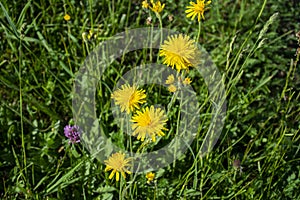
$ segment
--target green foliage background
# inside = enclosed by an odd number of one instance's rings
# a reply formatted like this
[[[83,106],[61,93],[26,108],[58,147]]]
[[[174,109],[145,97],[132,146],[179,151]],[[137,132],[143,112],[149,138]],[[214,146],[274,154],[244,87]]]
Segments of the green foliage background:
[[[296,34],[300,29],[300,6],[298,1],[268,0],[263,1],[245,0],[236,0],[212,1],[210,10],[205,13],[205,19],[202,23],[200,43],[208,52],[224,77],[227,95],[227,115],[224,129],[212,153],[195,161],[192,154],[197,154],[199,140],[192,144],[193,152],[187,152],[186,156],[175,163],[157,172],[155,183],[148,185],[144,175],[140,175],[133,181],[129,181],[125,186],[108,179],[108,174],[104,172],[105,166],[92,158],[81,144],[69,145],[63,133],[64,126],[72,122],[72,87],[75,75],[85,58],[99,42],[104,41],[115,34],[130,28],[160,25],[154,14],[141,8],[141,1],[118,0],[86,1],[23,1],[19,0],[9,1],[4,0],[1,4],[0,15],[0,94],[1,98],[0,117],[0,175],[1,179],[0,194],[1,199],[145,199],[300,199],[299,187],[300,183],[300,137],[299,133],[300,107],[300,72],[296,53],[299,43]],[[186,18],[184,11],[189,2],[168,0],[161,2],[167,4],[162,14],[163,27],[172,29],[196,38],[199,24]],[[102,80],[113,88],[116,76],[141,63],[149,62],[149,52],[143,51],[129,54],[125,61],[116,61],[113,68]],[[100,115],[112,125],[109,100],[111,91],[98,89]],[[203,80],[194,79],[192,85],[197,92],[203,90]],[[93,37],[84,41],[81,34],[93,32]],[[241,167],[233,166],[234,160],[240,160]],[[67,12],[72,19],[67,22],[63,18]],[[146,25],[148,16],[152,16],[152,25]]]

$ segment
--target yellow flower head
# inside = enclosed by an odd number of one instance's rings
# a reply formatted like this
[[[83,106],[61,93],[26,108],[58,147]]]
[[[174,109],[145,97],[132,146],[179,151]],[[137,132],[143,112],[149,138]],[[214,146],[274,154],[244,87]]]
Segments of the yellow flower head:
[[[159,1],[155,2],[152,0],[151,1],[152,6],[148,4],[147,0],[144,0],[142,3],[142,8],[148,9],[149,8],[153,11],[157,13],[158,13],[162,12],[165,6],[165,4],[161,4],[161,2]]]
[[[142,3],[142,8],[148,9],[149,5],[147,1],[148,0],[144,0]]]
[[[71,19],[70,15],[66,14],[64,16],[64,20],[69,21]]]
[[[188,85],[192,82],[190,78],[188,77],[184,79],[183,82],[184,85]]]
[[[134,84],[132,87],[129,85],[123,85],[120,87],[122,88],[117,90],[112,93],[111,98],[115,99],[117,105],[120,105],[122,113],[124,111],[126,111],[129,115],[129,113],[134,111],[134,109],[139,109],[140,107],[139,103],[140,104],[142,104],[146,102],[145,98],[146,98],[145,90],[137,90],[137,88]]]
[[[172,85],[168,86],[168,90],[171,92],[173,92],[173,93],[177,91],[177,87],[175,85],[171,84]]]
[[[131,172],[126,169],[132,165],[128,164],[130,163],[132,159],[130,158],[125,159],[125,154],[123,153],[118,152],[111,155],[108,159],[104,161],[106,165],[105,172],[112,170],[113,170],[110,175],[108,179],[112,179],[115,173],[116,175],[116,181],[119,181],[119,171],[124,178],[124,179],[126,178],[125,171],[127,174],[131,174]]]
[[[162,12],[163,8],[164,10],[165,4],[162,5],[160,1],[155,2],[152,0],[151,1],[152,7],[150,7],[151,10],[157,13],[158,13]]]
[[[164,83],[169,84],[170,84],[174,83],[175,79],[173,74],[172,74],[168,76],[166,82]]]
[[[131,122],[135,122],[132,125],[133,135],[132,133],[133,136],[138,135],[137,137],[138,141],[140,138],[142,142],[146,138],[144,137],[151,138],[154,143],[156,140],[156,135],[160,136],[164,136],[163,130],[168,130],[164,127],[167,121],[167,117],[164,111],[159,108],[154,109],[154,106],[149,107],[151,108],[147,107],[141,111],[137,111],[137,113],[132,117]]]
[[[205,4],[205,0],[197,0],[197,3],[191,2],[190,3],[191,6],[187,6],[186,8],[188,9],[184,12],[187,13],[187,14],[188,19],[190,16],[193,21],[196,15],[198,15],[198,20],[200,23],[201,18],[204,19],[205,19],[204,16],[204,11],[207,11],[205,10],[210,9],[206,7],[211,3],[211,1],[207,1]]]
[[[173,69],[176,65],[177,72],[183,69],[188,69],[188,67],[192,66],[192,63],[191,63],[194,58],[196,50],[196,47],[193,40],[189,40],[191,39],[186,35],[178,34],[180,35],[177,35],[169,36],[167,40],[165,40],[163,45],[161,47],[161,51],[160,49],[159,55],[164,57],[163,62],[165,64],[172,67]]]
[[[147,182],[149,184],[153,181],[155,177],[155,173],[149,172],[146,174]]]

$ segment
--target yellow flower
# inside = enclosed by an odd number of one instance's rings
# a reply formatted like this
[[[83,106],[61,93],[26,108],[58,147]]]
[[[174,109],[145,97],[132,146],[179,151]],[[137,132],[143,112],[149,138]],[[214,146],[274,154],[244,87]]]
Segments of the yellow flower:
[[[126,168],[132,166],[128,163],[133,159],[129,158],[125,159],[125,154],[123,153],[118,152],[111,155],[108,159],[104,161],[106,165],[105,172],[112,170],[113,170],[110,175],[108,179],[112,179],[115,173],[116,175],[116,181],[119,181],[119,171],[124,178],[124,179],[126,178],[125,171],[127,174],[131,174],[131,172]]]
[[[149,5],[147,1],[148,0],[144,0],[142,3],[142,8],[148,9],[149,8],[153,11],[157,13],[158,13],[162,12],[163,8],[164,10],[165,4],[161,4],[161,2],[159,1],[155,2],[152,0],[151,1],[152,6]]]
[[[142,8],[148,9],[149,5],[147,1],[145,0],[142,2]]]
[[[192,82],[190,78],[189,79],[188,77],[184,79],[183,83],[184,85],[188,85]]]
[[[156,140],[156,135],[160,136],[164,136],[163,130],[168,130],[164,127],[167,121],[167,117],[164,111],[159,108],[154,109],[154,106],[151,106],[150,109],[147,107],[141,111],[137,111],[137,113],[132,117],[131,122],[135,122],[132,125],[132,130],[134,130],[132,134],[133,136],[138,135],[137,137],[138,141],[140,138],[142,142],[146,138],[144,137],[151,138],[154,143]]]
[[[193,21],[196,15],[198,15],[198,21],[200,22],[202,16],[202,19],[206,19],[204,17],[204,11],[208,10],[208,8],[206,8],[211,2],[212,1],[207,1],[205,4],[205,0],[197,0],[197,3],[191,2],[190,3],[191,6],[187,6],[186,8],[188,9],[184,12],[187,13],[187,14],[188,19],[190,16]]]
[[[71,19],[70,15],[66,14],[65,13],[64,20],[69,21]]]
[[[175,83],[174,82],[175,79],[173,74],[172,74],[168,76],[166,82],[164,83],[169,84]]]
[[[172,92],[176,92],[177,91],[177,87],[175,85],[171,84],[168,88],[169,91]]]
[[[146,175],[148,185],[149,184],[154,180],[155,174],[156,173],[148,172]]]
[[[162,6],[160,1],[155,2],[152,0],[151,1],[152,7],[150,7],[151,10],[157,13],[163,12],[161,11],[164,9],[165,5],[164,3]]]
[[[146,102],[145,98],[146,98],[145,90],[137,90],[137,88],[134,84],[132,87],[129,85],[123,85],[120,87],[122,88],[117,90],[112,93],[111,98],[115,99],[117,105],[120,105],[122,113],[124,111],[126,111],[129,115],[129,113],[134,111],[134,109],[139,109],[140,107],[139,103],[140,104],[142,104]]]
[[[164,56],[163,63],[174,68],[175,65],[178,72],[179,71],[183,69],[188,69],[188,67],[192,66],[192,63],[191,63],[194,58],[196,50],[196,47],[193,40],[190,40],[189,36],[180,34],[179,35],[175,35],[171,36],[168,37],[168,40],[165,40],[163,46],[162,44],[161,49],[159,55]]]

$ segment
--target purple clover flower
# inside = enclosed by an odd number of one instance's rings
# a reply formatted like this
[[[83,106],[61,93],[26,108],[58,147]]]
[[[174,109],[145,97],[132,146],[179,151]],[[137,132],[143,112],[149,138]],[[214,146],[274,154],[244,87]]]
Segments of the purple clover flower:
[[[69,143],[79,143],[80,141],[81,132],[78,126],[76,125],[73,126],[67,125],[64,128],[64,132],[65,136],[69,139]]]

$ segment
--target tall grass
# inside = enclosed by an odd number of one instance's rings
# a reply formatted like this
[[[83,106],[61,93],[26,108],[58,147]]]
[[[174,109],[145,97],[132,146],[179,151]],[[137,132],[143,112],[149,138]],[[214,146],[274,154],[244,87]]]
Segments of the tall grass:
[[[200,44],[207,51],[218,68],[225,83],[227,106],[225,125],[213,151],[203,156],[199,153],[204,136],[209,126],[212,104],[209,100],[208,90],[203,77],[194,72],[190,72],[193,81],[191,85],[197,93],[202,106],[200,116],[201,120],[196,138],[183,156],[170,165],[155,172],[155,180],[148,184],[144,174],[133,174],[119,182],[108,179],[109,173],[104,171],[105,165],[100,162],[81,144],[69,144],[63,133],[64,125],[73,124],[72,103],[72,89],[76,73],[82,65],[85,59],[100,42],[106,41],[117,33],[140,27],[163,27],[178,31],[195,39],[199,28],[197,22],[186,18],[184,11],[188,3],[165,1],[166,6],[161,15],[161,23],[154,13],[141,8],[141,1],[94,1],[90,0],[77,3],[73,1],[27,1],[1,1],[0,18],[1,57],[0,62],[0,93],[1,97],[0,118],[1,130],[0,167],[1,171],[0,198],[5,199],[201,199],[300,199],[298,190],[300,183],[299,123],[300,79],[296,52],[299,47],[299,39],[295,35],[299,30],[299,3],[295,1],[288,2],[271,0],[259,1],[238,0],[234,1],[213,1],[201,25]],[[135,142],[129,143],[130,137],[124,136],[122,129],[126,129],[126,124],[122,127],[114,121],[111,111],[110,95],[119,78],[130,69],[156,61],[160,62],[157,50],[145,49],[126,54],[120,59],[115,60],[101,78],[96,89],[97,114],[102,120],[100,125],[113,142],[124,148],[138,149],[139,143]],[[149,104],[167,104],[171,98],[166,90],[149,86]],[[175,131],[180,109],[178,107],[170,114],[168,138]],[[71,17],[70,22],[62,19],[67,12]],[[158,148],[165,144],[160,143],[147,150]]]

